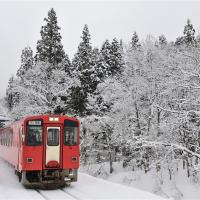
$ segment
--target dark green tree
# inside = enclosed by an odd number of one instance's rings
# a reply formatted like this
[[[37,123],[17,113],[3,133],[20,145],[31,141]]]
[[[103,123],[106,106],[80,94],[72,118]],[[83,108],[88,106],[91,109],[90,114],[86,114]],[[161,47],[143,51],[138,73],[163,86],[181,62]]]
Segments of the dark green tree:
[[[6,91],[6,99],[8,107],[9,110],[11,111],[15,105],[19,102],[19,93],[16,91],[15,90],[16,83],[14,77],[15,76],[11,76],[8,83],[8,87]]]
[[[28,70],[33,68],[34,63],[33,52],[31,48],[32,47],[27,46],[29,47],[25,47],[22,51],[21,58],[21,65],[17,72],[17,76],[21,78],[22,80],[23,78],[23,77]]]
[[[48,62],[52,64],[54,68],[57,68],[57,65],[62,62],[63,59],[65,59],[65,53],[63,49],[63,46],[61,42],[62,37],[61,36],[60,32],[60,28],[57,23],[57,18],[56,13],[53,8],[48,12],[48,17],[43,20],[46,22],[46,25],[42,26],[40,33],[41,33],[41,41],[40,39],[37,43],[36,61]]]
[[[111,44],[111,49],[110,56],[111,60],[110,65],[110,71],[112,75],[116,75],[121,73],[123,71],[124,65],[123,55],[122,54],[120,44],[116,38],[114,38]]]
[[[184,33],[183,31],[184,36],[183,36],[185,44],[188,46],[191,46],[196,44],[195,34],[195,30],[189,18],[187,21],[187,23],[184,28]]]
[[[115,37],[110,45],[109,40],[106,40],[103,44],[100,53],[102,57],[105,64],[106,72],[105,74],[108,76],[113,76],[122,72],[124,64],[122,52],[121,46],[117,39]]]
[[[81,85],[76,87],[72,88],[71,98],[72,105],[74,102],[74,107],[76,108],[76,112],[79,112],[82,116],[86,111],[87,97],[88,93],[92,92],[92,87],[91,87],[93,79],[92,74],[94,70],[92,61],[92,47],[90,43],[90,35],[89,30],[87,25],[85,25],[82,34],[81,38],[82,40],[78,46],[78,50],[74,57],[72,61],[72,65],[76,74],[76,76],[80,81]],[[79,99],[77,103],[77,97],[80,97],[81,95],[82,99]]]
[[[176,46],[180,46],[184,44],[185,44],[184,39],[184,37],[182,36],[180,36],[176,38],[175,44]]]
[[[165,36],[163,34],[159,36],[159,45],[161,46],[165,46],[167,44],[167,40]]]
[[[189,19],[188,18],[187,23],[184,27],[183,36],[180,36],[176,39],[175,44],[176,46],[185,45],[188,47],[191,46],[195,46],[197,42],[196,41],[195,34],[195,30],[193,26],[193,25]]]
[[[134,49],[138,49],[141,45],[139,41],[139,38],[136,32],[134,32],[132,37],[131,40],[131,48]]]
[[[111,51],[111,45],[109,41],[110,40],[106,40],[103,44],[101,49],[100,52],[101,55],[105,64],[107,69],[106,71],[107,71],[106,73],[109,77],[111,74],[110,66],[112,65],[111,54],[112,49]]]

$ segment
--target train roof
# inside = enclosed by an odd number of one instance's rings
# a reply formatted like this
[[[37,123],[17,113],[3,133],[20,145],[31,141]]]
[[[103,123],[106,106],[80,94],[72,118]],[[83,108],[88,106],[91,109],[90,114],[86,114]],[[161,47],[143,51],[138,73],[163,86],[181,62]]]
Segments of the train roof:
[[[79,122],[79,120],[77,118],[68,116],[66,115],[62,115],[48,114],[42,115],[43,114],[39,115],[33,115],[27,116],[23,118],[22,119],[17,121],[13,121],[8,124],[5,125],[5,127],[1,128],[0,129],[3,129],[11,127],[14,125],[19,124],[23,124],[23,123],[28,121],[31,120],[35,120],[40,119],[44,120],[44,124],[45,123],[49,122],[52,123],[52,122],[56,122],[57,121],[52,121],[50,122],[49,120],[49,118],[59,118],[59,122],[56,123],[59,123],[61,118],[62,120],[60,121],[64,120],[63,121],[67,119],[70,120]]]
[[[55,118],[70,119],[68,120],[78,121],[78,119],[74,117],[66,116],[68,115],[60,115],[50,114],[46,114],[44,115],[37,115],[27,116],[21,119],[20,121],[24,121],[38,119],[48,120],[50,117]]]

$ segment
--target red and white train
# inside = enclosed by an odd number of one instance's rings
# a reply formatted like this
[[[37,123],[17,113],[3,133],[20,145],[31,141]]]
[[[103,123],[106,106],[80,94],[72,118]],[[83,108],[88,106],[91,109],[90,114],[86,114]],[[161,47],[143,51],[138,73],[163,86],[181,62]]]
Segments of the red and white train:
[[[64,186],[65,184],[77,181],[77,177],[80,159],[80,122],[76,119],[65,116],[49,115],[41,115],[39,116],[33,116],[27,117],[17,122],[16,122],[5,128],[0,129],[0,157],[1,157],[15,167],[15,173],[19,176],[19,180],[26,186],[30,187],[35,186]]]

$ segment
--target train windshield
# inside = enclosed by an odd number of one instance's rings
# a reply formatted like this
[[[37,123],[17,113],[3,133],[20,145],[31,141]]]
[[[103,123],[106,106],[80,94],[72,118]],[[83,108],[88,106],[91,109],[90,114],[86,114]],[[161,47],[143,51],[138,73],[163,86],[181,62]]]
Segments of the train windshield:
[[[78,144],[78,126],[77,122],[67,121],[65,121],[64,132],[64,144],[66,145],[73,146]]]
[[[26,145],[31,146],[37,146],[42,145],[42,126],[36,126],[28,125],[27,128],[26,141]]]
[[[65,131],[65,136],[64,141],[65,145],[71,145],[69,146],[76,145],[78,144],[78,128],[76,127],[65,127],[64,133]]]

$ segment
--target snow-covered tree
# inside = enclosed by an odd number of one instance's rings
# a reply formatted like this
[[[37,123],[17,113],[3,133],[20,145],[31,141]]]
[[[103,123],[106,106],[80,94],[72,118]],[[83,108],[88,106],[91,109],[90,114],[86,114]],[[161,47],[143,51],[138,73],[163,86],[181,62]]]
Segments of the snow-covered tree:
[[[183,31],[184,36],[182,37],[184,37],[184,41],[187,46],[195,45],[196,44],[195,35],[195,30],[192,23],[191,22],[189,18],[187,21],[187,23],[184,28],[184,33]]]
[[[11,111],[15,105],[19,102],[19,94],[15,89],[15,88],[17,84],[17,82],[13,75],[12,75],[9,80],[8,83],[8,87],[6,91],[6,97],[8,108]]]
[[[42,26],[42,28],[40,32],[41,34],[41,38],[42,39],[38,40],[37,44],[36,61],[44,62],[48,62],[51,63],[53,68],[55,69],[57,65],[57,64],[61,63],[64,58],[65,58],[65,54],[61,40],[62,38],[60,32],[60,28],[57,23],[57,18],[56,13],[53,8],[48,12],[48,17],[43,20],[46,22],[46,25]]]
[[[110,55],[110,60],[109,67],[108,71],[109,70],[111,75],[116,75],[121,73],[124,69],[124,61],[123,56],[121,50],[120,44],[116,38],[114,38],[111,44]]]
[[[196,45],[195,30],[192,23],[191,22],[189,18],[187,21],[187,23],[184,27],[183,36],[180,36],[176,39],[175,44],[175,45],[179,46],[182,45],[186,45],[186,47],[194,46]]]
[[[31,47],[28,46],[26,47],[22,50],[21,59],[21,65],[17,72],[17,76],[22,79],[23,79],[23,77],[28,70],[33,68],[34,63],[33,52],[31,48]]]
[[[136,32],[137,31],[135,31],[132,36],[131,41],[131,47],[132,49],[136,49],[140,47],[141,45],[139,41],[139,38]]]
[[[75,76],[80,80],[80,86],[74,87],[72,88],[71,97],[71,103],[75,105],[74,107],[77,109],[76,111],[83,115],[86,110],[87,99],[88,93],[90,93],[94,91],[94,84],[93,84],[95,80],[93,79],[95,71],[94,70],[94,65],[92,59],[92,53],[93,55],[92,47],[90,41],[90,35],[89,30],[87,25],[85,25],[81,36],[82,40],[78,46],[78,50],[73,59],[72,64],[76,74]]]
[[[162,46],[167,44],[167,40],[165,36],[163,34],[159,36],[159,45]]]

